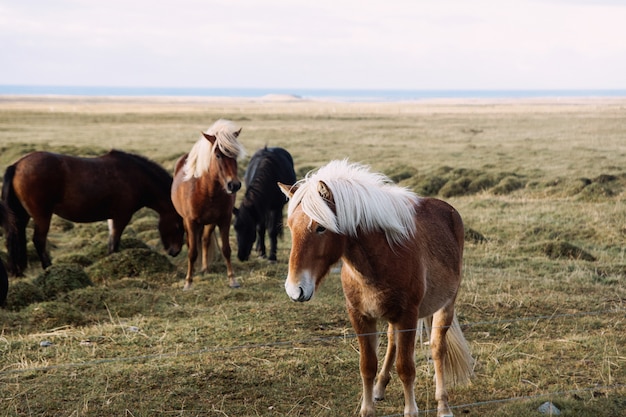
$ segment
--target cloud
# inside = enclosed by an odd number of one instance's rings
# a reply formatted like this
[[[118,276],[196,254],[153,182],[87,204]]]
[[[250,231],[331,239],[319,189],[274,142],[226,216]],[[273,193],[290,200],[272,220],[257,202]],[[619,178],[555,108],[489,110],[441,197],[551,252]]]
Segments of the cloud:
[[[95,2],[83,0],[40,1],[28,0],[17,2],[0,0],[0,42],[3,46],[3,64],[0,74],[3,83],[29,84],[135,85],[232,87],[391,88],[623,88],[623,75],[626,68],[626,27],[626,6],[616,1],[532,1],[443,0],[436,2],[418,2],[406,0],[360,2],[347,0],[238,1],[192,0],[164,1],[120,1]]]

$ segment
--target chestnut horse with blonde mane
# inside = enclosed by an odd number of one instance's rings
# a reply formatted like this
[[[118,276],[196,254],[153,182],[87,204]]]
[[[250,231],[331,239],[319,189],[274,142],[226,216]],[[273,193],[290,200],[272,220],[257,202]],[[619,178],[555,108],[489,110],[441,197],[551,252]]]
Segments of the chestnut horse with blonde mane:
[[[207,130],[194,145],[189,153],[180,158],[176,165],[171,192],[171,199],[177,211],[183,218],[184,226],[187,233],[188,255],[188,265],[184,289],[190,289],[193,281],[194,266],[198,253],[198,245],[202,245],[204,252],[209,246],[215,227],[219,227],[222,254],[226,262],[229,286],[233,288],[239,287],[231,263],[231,249],[229,241],[229,233],[236,192],[241,188],[241,182],[238,177],[237,159],[244,153],[244,148],[237,139],[241,130],[233,122],[220,119]],[[207,266],[207,254],[203,252],[203,273]]]
[[[342,161],[333,161],[294,185],[281,187],[290,199],[288,207],[288,224],[293,238],[285,289],[292,301],[309,301],[332,265],[342,259],[341,281],[351,322],[357,334],[360,348],[360,365],[363,393],[360,413],[362,417],[375,416],[374,400],[383,400],[394,361],[404,390],[404,416],[418,416],[414,390],[415,368],[414,355],[417,331],[424,325],[429,328],[431,349],[435,373],[438,416],[451,416],[446,383],[467,383],[472,373],[473,362],[468,345],[457,322],[454,306],[461,279],[464,230],[461,217],[453,207],[439,199],[418,197],[410,191],[395,185],[384,175],[370,172],[366,166]],[[377,379],[377,319],[388,321],[388,348]]]

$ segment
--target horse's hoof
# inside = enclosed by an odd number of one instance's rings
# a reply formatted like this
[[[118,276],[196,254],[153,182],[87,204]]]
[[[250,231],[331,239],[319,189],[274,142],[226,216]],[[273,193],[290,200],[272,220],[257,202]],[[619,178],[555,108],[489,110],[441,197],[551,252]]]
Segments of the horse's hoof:
[[[186,291],[191,290],[192,286],[193,285],[189,283],[185,283],[184,288],[183,286],[183,291]]]
[[[237,289],[241,287],[241,285],[237,282],[233,282],[229,284],[229,287],[232,289]]]

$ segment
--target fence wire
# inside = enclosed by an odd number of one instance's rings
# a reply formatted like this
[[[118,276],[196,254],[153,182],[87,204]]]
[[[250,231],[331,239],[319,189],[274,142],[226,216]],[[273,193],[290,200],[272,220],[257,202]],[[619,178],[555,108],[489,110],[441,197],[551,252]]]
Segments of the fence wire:
[[[156,354],[140,355],[129,357],[106,358],[77,363],[65,363],[53,365],[6,370],[0,371],[0,377],[30,372],[43,372],[60,369],[89,367],[108,364],[131,362],[145,362],[155,360],[164,360],[171,358],[244,350],[287,347],[338,340],[355,339],[365,334],[350,333],[341,335],[318,337],[294,341],[280,341],[220,347],[209,347],[193,350]],[[626,388],[626,384],[619,383],[611,385],[599,385],[578,389],[543,393],[539,394],[481,401],[460,405],[450,406],[454,410],[466,409],[495,404],[555,397],[597,391],[612,391]],[[619,314],[626,313],[626,309],[607,310],[573,313],[568,313],[486,321],[460,323],[461,327],[466,328],[477,326],[509,324],[521,322],[533,322],[537,321]],[[437,409],[420,410],[420,413],[430,414],[436,413]],[[404,414],[389,414],[381,417],[402,417]],[[387,335],[386,331],[371,333],[380,336]],[[401,331],[420,331],[418,328]]]

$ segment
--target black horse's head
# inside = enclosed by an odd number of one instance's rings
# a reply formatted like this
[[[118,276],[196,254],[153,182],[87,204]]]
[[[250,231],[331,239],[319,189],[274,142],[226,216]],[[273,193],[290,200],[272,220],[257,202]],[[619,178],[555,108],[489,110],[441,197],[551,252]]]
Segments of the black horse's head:
[[[241,203],[241,205],[238,210],[236,207],[233,211],[235,215],[234,229],[235,229],[238,248],[237,256],[240,261],[246,261],[249,257],[256,238],[256,229],[257,221],[254,208]]]

